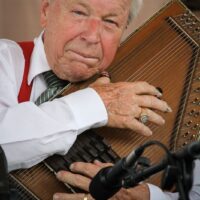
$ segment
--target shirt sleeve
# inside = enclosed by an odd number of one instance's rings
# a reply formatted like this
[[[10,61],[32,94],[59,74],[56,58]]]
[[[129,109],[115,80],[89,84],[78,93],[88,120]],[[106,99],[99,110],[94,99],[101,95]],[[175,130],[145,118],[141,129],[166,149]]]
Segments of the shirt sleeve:
[[[63,154],[67,152],[74,142],[77,135],[88,129],[105,125],[107,121],[107,114],[104,106],[99,97],[93,89],[88,88],[74,93],[62,98],[49,102],[45,103],[38,107],[33,102],[26,102],[9,107],[3,112],[1,112],[2,118],[0,125],[1,134],[0,135],[0,140],[8,161],[9,170],[25,167],[29,167],[37,163],[43,159],[55,153],[59,153]],[[26,156],[21,156],[25,153],[26,151]],[[21,164],[18,168],[19,162]]]
[[[195,162],[195,165],[193,177],[193,186],[190,192],[190,199],[193,200],[199,200],[200,198],[200,161],[198,158]]]
[[[178,200],[178,194],[176,193],[164,192],[158,187],[154,185],[150,184],[148,184],[150,193],[150,200],[162,200],[160,199],[165,200]]]
[[[0,143],[5,152],[6,158],[7,158],[9,171],[20,168],[25,168],[30,167],[45,159],[47,157],[55,153],[65,154],[76,140],[77,135],[86,130],[91,128],[95,128],[107,124],[107,112],[103,103],[98,94],[93,89],[89,88],[81,90],[61,98],[41,104],[38,108],[32,101],[20,103],[19,104],[17,99],[20,83],[15,64],[21,64],[11,56],[13,55],[5,51],[7,50],[0,48],[0,127]]]

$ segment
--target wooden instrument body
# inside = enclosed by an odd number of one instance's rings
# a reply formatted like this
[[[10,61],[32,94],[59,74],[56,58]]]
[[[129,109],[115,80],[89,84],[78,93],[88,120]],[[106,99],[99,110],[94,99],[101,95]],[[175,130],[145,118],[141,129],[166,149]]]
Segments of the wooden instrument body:
[[[153,131],[153,135],[147,138],[128,130],[105,128],[96,129],[95,131],[106,138],[110,143],[115,151],[121,156],[125,156],[135,148],[141,144],[148,140],[158,140],[164,144],[172,150],[180,148],[186,144],[198,139],[200,134],[200,63],[199,56],[200,34],[200,23],[179,1],[173,1],[166,6],[143,26],[130,36],[128,40],[122,44],[118,52],[114,61],[109,69],[112,77],[112,82],[125,81],[146,81],[153,85],[162,89],[163,93],[163,99],[167,101],[174,111],[169,114],[163,114],[166,121],[165,125],[161,127],[157,127],[152,124],[148,124]],[[27,170],[18,170],[9,175],[13,178],[29,191],[34,194],[35,199],[52,199],[52,195],[56,192],[66,192],[65,186],[58,182],[53,174],[41,162],[40,164]],[[145,152],[145,155],[149,157],[153,163],[163,159],[163,152],[157,148],[153,147]],[[75,90],[86,87],[90,82],[78,84],[65,90],[61,95],[65,95]],[[154,176],[149,181],[159,185],[158,176]]]

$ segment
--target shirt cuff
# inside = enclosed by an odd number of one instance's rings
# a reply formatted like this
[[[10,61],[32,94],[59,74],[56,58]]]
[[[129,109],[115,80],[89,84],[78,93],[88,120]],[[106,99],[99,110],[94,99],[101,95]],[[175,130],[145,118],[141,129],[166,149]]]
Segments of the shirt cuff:
[[[158,187],[154,185],[148,183],[148,185],[150,193],[150,200],[162,200],[160,199],[165,200],[171,200],[170,198],[166,196],[164,192]]]
[[[74,118],[78,127],[77,128],[79,131],[79,133],[84,131],[84,130],[92,128],[96,128],[107,124],[108,118],[107,112],[103,102],[100,97],[94,89],[90,88],[85,88],[87,89],[80,90],[64,97],[63,98],[65,102],[69,105],[73,113]]]

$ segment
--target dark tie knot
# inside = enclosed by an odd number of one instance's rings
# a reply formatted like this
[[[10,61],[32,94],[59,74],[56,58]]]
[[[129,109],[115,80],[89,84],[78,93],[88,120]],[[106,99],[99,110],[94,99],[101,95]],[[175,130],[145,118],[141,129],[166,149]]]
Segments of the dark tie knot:
[[[62,88],[68,84],[69,82],[58,78],[53,71],[46,71],[48,72],[44,72],[43,75],[44,79],[46,82],[48,88],[57,87],[57,88],[61,87]]]

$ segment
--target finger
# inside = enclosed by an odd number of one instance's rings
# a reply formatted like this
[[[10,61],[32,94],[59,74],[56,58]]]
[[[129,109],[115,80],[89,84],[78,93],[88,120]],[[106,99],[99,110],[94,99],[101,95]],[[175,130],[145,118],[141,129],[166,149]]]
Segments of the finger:
[[[95,82],[90,85],[91,86],[100,85],[107,84],[111,82],[109,77],[101,77],[99,78],[95,81]]]
[[[129,124],[129,125],[128,129],[129,128],[136,132],[141,134],[142,135],[147,136],[151,136],[152,134],[152,133],[151,129],[147,126],[143,124],[136,119],[133,119],[133,122]]]
[[[82,189],[86,191],[89,191],[89,185],[91,181],[92,180],[84,176],[78,174],[74,174],[70,172],[66,171],[59,171],[56,175],[56,176],[59,180],[63,182],[71,185],[78,188]]]
[[[92,163],[76,162],[75,162],[70,165],[70,169],[71,171],[76,173],[80,173],[87,176],[91,178],[95,176],[101,168],[99,167],[98,167]]]
[[[158,125],[162,125],[166,122],[165,121],[160,115],[149,109],[142,109],[142,112],[140,116],[143,115],[147,115],[148,117],[148,121],[150,121]]]
[[[148,95],[140,95],[136,97],[135,97],[137,102],[139,105],[139,106],[143,107],[147,107],[149,108],[158,110],[164,112],[172,112],[172,110],[168,104],[164,101],[159,99],[156,97]]]
[[[161,97],[162,95],[162,93],[155,87],[144,81],[139,81],[137,82],[133,82],[132,88],[133,88],[135,93],[138,94],[149,94],[154,96]]]
[[[125,115],[124,120],[122,116],[115,115],[114,117],[112,116],[111,117],[113,121],[112,120],[111,124],[116,124],[118,123],[117,122],[121,121],[122,123],[119,125],[119,122],[118,125],[120,126],[117,127],[122,128],[127,128],[133,130],[135,132],[145,136],[151,136],[152,134],[152,132],[149,127],[146,126],[140,122],[134,117],[131,116],[127,117]],[[109,114],[112,115],[113,115],[114,114]]]
[[[113,166],[113,163],[103,163],[98,160],[94,160],[94,164],[100,167],[101,168],[110,167],[108,166]]]
[[[106,71],[102,71],[100,74],[100,78],[98,78],[95,82],[90,85],[91,86],[98,85],[107,84],[111,82],[110,78],[110,74]]]
[[[98,78],[95,82],[95,84],[107,84],[111,82],[110,78],[108,77],[102,77]]]
[[[57,193],[53,195],[53,200],[84,200],[85,194],[83,193],[70,194],[68,193]],[[92,199],[91,195],[88,194],[87,197],[88,200],[93,200],[93,197]]]

